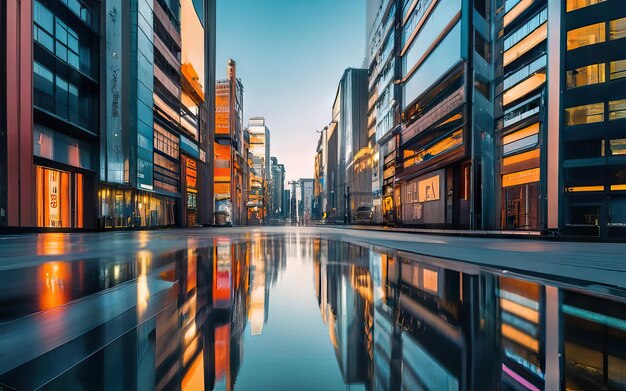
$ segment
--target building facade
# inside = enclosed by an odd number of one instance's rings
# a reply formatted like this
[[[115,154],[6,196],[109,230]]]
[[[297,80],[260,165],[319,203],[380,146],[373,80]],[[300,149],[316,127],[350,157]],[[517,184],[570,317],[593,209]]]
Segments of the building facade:
[[[246,188],[247,164],[247,152],[244,147],[245,142],[243,124],[243,86],[241,82],[236,76],[236,63],[231,58],[228,62],[227,79],[216,82],[216,119],[214,149],[215,148],[214,182],[216,210],[216,224],[221,225],[225,224],[244,225],[246,220],[245,206],[246,202],[246,196],[244,192]]]
[[[259,117],[249,118],[248,129],[250,137],[250,186],[247,205],[248,224],[253,225],[258,225],[265,224],[269,218],[269,209],[271,182],[270,136],[270,130],[266,125],[265,118]]]
[[[568,0],[558,9],[554,8],[549,16],[561,21],[560,37],[554,37],[554,45],[560,45],[560,56],[553,59],[554,63],[560,62],[559,71],[550,82],[562,91],[559,102],[553,102],[555,112],[559,114],[560,132],[553,144],[560,151],[549,159],[558,159],[560,179],[554,183],[564,189],[558,202],[560,215],[555,217],[559,222],[562,231],[567,234],[626,238],[626,21],[626,8],[623,2],[614,0],[599,1],[583,0],[576,1]]]
[[[271,157],[272,186],[271,190],[270,213],[270,219],[276,222],[281,219],[284,213],[283,195],[285,188],[285,165],[279,163],[277,157]]]
[[[329,127],[324,130],[326,137],[323,148],[327,150],[324,158],[325,198],[325,221],[332,223],[339,223],[348,224],[357,207],[365,205],[372,206],[372,147],[367,132],[367,83],[368,71],[364,69],[347,68],[344,72],[339,84],[332,110],[332,121]]]
[[[206,162],[210,120],[204,95],[206,89],[213,89],[215,2],[186,0],[178,4],[161,0],[121,0],[67,2],[55,0],[20,2],[11,0],[3,4],[2,22],[5,26],[3,74],[7,81],[5,96],[19,96],[6,102],[6,132],[1,133],[0,142],[7,160],[0,165],[2,188],[0,199],[0,224],[8,227],[75,228],[117,228],[197,225],[206,221],[208,204],[202,197],[211,189],[206,187]]]
[[[400,127],[399,103],[401,90],[397,82],[400,77],[401,63],[399,57],[399,45],[401,36],[400,21],[400,13],[403,2],[398,0],[369,0],[367,4],[368,12],[372,17],[367,26],[368,35],[366,56],[369,68],[368,119],[368,136],[372,145],[372,202],[374,209],[374,222],[392,224],[396,222],[396,213],[394,201],[394,185]]]
[[[477,229],[493,227],[493,107],[491,89],[490,47],[487,43],[490,37],[489,8],[482,3],[463,0],[446,0],[435,3],[431,1],[405,2],[402,11],[401,67],[402,85],[402,129],[396,178],[397,190],[395,204],[400,206],[398,220],[404,224],[437,227],[451,227]]]

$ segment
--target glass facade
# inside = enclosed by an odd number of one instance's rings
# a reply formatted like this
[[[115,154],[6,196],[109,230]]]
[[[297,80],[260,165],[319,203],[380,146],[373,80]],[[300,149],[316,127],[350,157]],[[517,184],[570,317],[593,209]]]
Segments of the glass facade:
[[[101,213],[101,228],[141,228],[177,225],[177,205],[179,201],[173,198],[163,196],[152,193],[139,191],[133,189],[111,186],[101,186],[98,194]]]

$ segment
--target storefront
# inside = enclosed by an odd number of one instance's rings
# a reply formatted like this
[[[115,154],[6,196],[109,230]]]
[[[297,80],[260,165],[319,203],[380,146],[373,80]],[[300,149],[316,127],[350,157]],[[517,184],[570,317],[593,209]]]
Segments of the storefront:
[[[36,165],[36,183],[37,227],[65,228],[83,228],[83,223],[84,177],[82,173],[78,173],[58,170]]]
[[[186,225],[190,227],[195,226],[198,220],[198,215],[197,194],[198,190],[197,177],[197,162],[185,156],[184,155],[185,173],[185,180],[186,185],[185,189],[186,201]]]
[[[99,228],[136,228],[157,227],[176,226],[176,221],[177,199],[149,192],[141,191],[119,186],[101,186],[99,192],[100,218]]]

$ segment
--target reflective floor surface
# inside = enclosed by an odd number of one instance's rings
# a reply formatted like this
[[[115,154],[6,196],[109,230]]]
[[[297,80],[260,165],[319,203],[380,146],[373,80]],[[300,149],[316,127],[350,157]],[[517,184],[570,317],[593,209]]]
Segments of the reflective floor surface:
[[[104,242],[101,236],[33,235],[18,240],[30,249],[21,252],[0,247],[0,261],[21,266],[0,268],[0,390],[58,389],[63,390],[343,390],[347,389],[392,390],[626,390],[626,300],[622,290],[569,279],[555,279],[394,250],[321,233],[293,229],[281,231],[186,231],[176,238],[147,233],[114,233]]]

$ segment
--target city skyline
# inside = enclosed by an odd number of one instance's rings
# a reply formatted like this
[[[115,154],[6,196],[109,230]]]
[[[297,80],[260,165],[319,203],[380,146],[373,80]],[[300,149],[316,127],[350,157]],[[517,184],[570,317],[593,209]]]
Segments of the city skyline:
[[[271,154],[285,164],[286,179],[313,178],[313,161],[318,134],[314,131],[320,130],[331,121],[330,107],[335,97],[337,82],[346,67],[362,68],[365,55],[366,29],[365,2],[358,0],[341,1],[327,0],[310,1],[281,0],[281,7],[267,7],[265,3],[254,0],[217,0],[216,79],[226,77],[226,64],[230,57],[237,62],[238,74],[244,85],[244,127],[251,117],[264,116],[272,132]],[[295,140],[301,147],[293,148]]]

